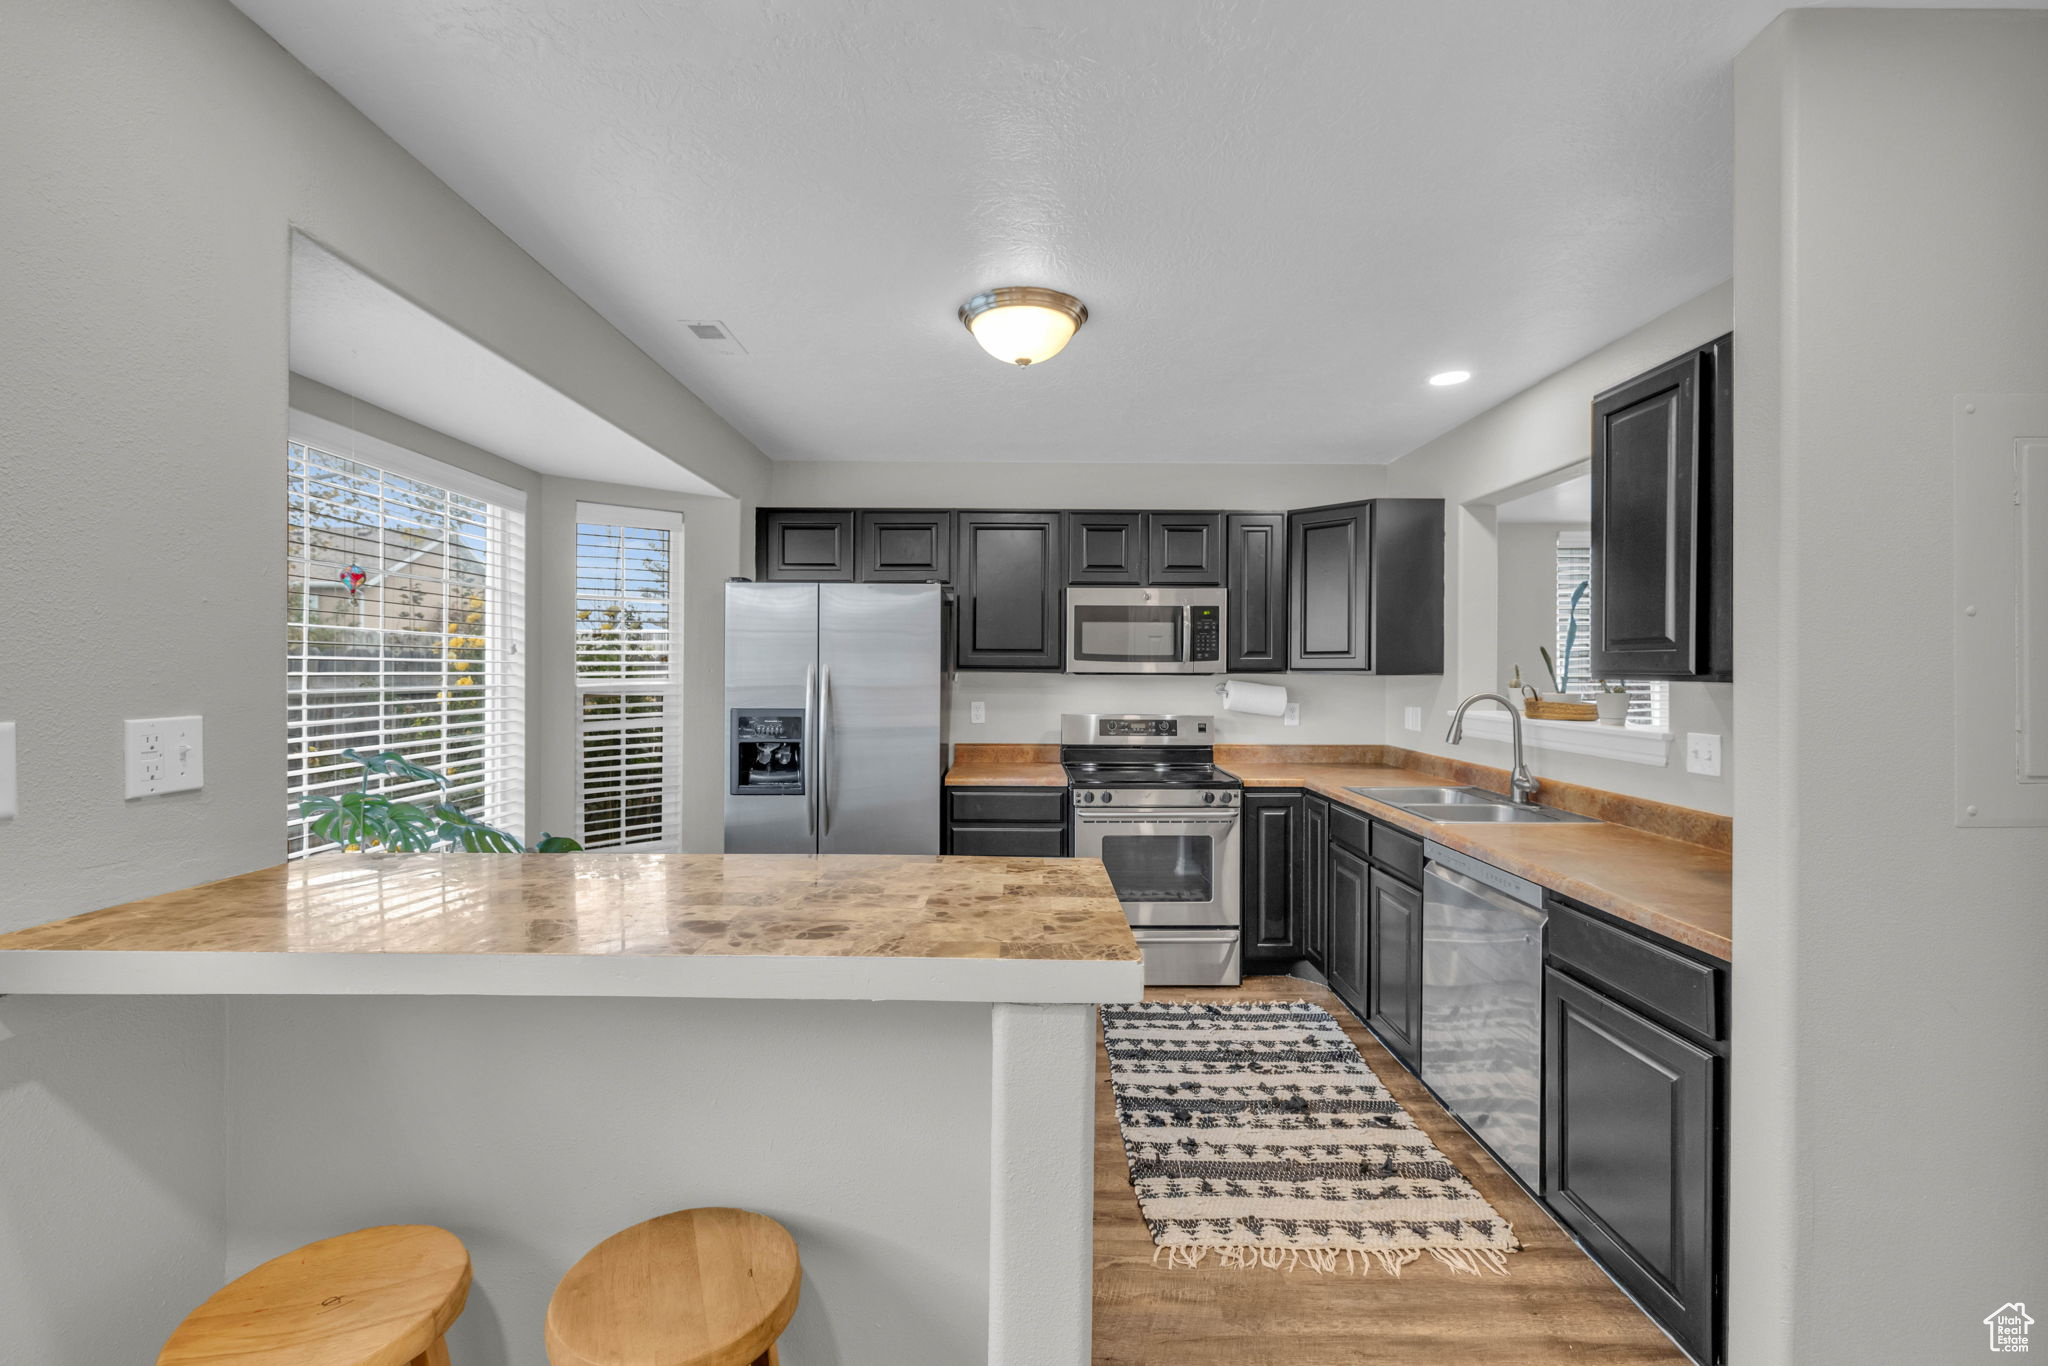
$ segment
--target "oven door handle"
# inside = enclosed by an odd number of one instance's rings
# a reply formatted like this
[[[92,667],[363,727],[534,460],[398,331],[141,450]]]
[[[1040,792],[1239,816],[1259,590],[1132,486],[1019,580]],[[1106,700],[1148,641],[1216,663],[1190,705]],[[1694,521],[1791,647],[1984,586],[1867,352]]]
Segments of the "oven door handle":
[[[1075,822],[1080,825],[1136,824],[1183,827],[1235,828],[1239,823],[1237,816],[1194,816],[1182,817],[1147,814],[1111,814],[1098,810],[1075,813]]]

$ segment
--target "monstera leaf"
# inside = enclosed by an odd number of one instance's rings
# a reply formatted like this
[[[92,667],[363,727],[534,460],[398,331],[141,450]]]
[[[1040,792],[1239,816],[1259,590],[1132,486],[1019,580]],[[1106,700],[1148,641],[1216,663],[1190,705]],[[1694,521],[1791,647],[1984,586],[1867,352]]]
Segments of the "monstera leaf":
[[[367,791],[370,773],[401,780],[433,783],[445,793],[449,780],[437,771],[418,764],[392,750],[366,756],[350,748],[341,755],[365,769],[360,790],[335,796],[315,796],[302,799],[299,811],[308,818],[308,832],[319,841],[359,850],[381,847],[396,852],[424,852],[445,849],[484,853],[529,853],[514,834],[484,822],[445,800],[422,806]],[[544,834],[530,852],[545,853],[579,852],[583,848],[576,840]]]
[[[526,852],[524,845],[510,833],[476,819],[452,805],[435,806],[433,814],[439,823],[439,835],[454,847],[470,852],[513,853]]]

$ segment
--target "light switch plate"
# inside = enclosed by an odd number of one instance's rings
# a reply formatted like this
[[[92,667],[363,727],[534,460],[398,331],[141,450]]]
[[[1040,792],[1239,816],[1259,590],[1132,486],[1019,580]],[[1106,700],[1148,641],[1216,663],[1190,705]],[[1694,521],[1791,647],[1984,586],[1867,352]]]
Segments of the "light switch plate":
[[[974,724],[984,724],[986,720],[986,702],[977,700],[970,703],[970,721]]]
[[[16,771],[16,724],[12,722],[0,722],[0,820],[15,818],[18,813],[18,793]]]
[[[1422,727],[1423,709],[1417,705],[1404,708],[1404,725],[1407,730],[1420,733]]]
[[[1300,704],[1295,702],[1288,702],[1285,707],[1283,715],[1283,726],[1298,726],[1300,722]]]
[[[1689,772],[1706,776],[1719,776],[1721,772],[1721,749],[1722,737],[1717,734],[1688,733],[1686,739],[1686,765]]]
[[[124,754],[126,781],[125,794],[129,799],[199,789],[203,784],[203,719],[197,716],[126,720]]]

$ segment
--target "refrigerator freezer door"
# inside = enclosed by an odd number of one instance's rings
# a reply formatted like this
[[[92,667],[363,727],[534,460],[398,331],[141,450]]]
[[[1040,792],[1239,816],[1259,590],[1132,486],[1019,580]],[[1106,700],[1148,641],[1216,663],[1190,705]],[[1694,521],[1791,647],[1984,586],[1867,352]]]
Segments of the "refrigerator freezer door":
[[[725,600],[725,726],[726,744],[725,851],[729,853],[814,853],[817,848],[815,811],[817,750],[815,686],[818,642],[819,585],[805,583],[727,584]],[[800,710],[804,716],[804,793],[734,795],[737,755],[733,737],[734,713],[770,709]]]
[[[941,590],[937,585],[821,584],[819,618],[818,767],[820,850],[827,853],[935,854],[939,851],[940,793],[943,759],[940,740]]]

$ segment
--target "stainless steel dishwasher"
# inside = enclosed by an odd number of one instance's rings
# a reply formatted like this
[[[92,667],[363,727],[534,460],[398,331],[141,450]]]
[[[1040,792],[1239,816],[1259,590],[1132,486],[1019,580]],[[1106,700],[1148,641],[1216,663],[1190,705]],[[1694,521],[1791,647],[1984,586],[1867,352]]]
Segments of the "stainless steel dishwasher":
[[[1420,1050],[1421,1074],[1444,1104],[1533,1190],[1542,1191],[1542,999],[1546,913],[1540,886],[1429,841],[1425,844],[1423,983]]]

